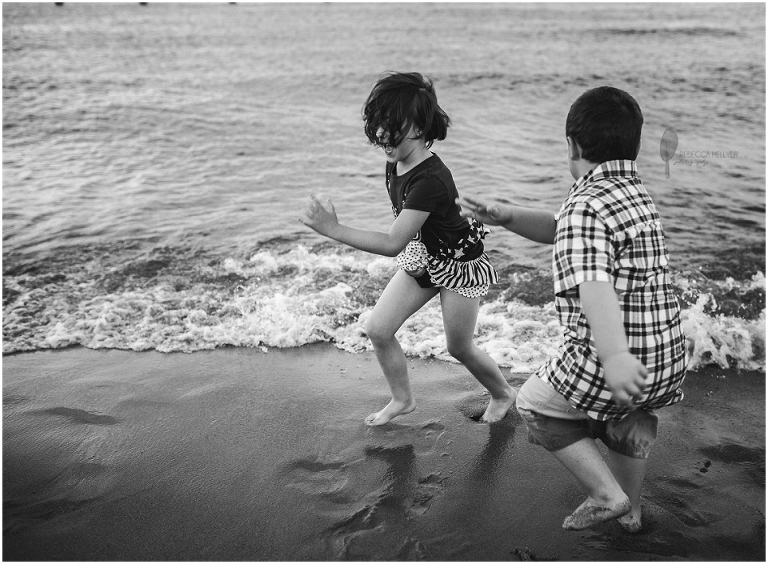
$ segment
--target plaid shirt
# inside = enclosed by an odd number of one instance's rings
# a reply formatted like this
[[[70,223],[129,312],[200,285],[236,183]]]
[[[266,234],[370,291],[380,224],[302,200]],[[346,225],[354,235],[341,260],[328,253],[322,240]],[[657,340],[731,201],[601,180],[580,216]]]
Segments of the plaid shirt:
[[[634,405],[647,409],[653,409],[679,402],[684,394],[679,388],[685,376],[685,339],[681,330],[679,306],[670,286],[668,274],[668,254],[658,214],[652,201],[637,175],[634,161],[610,161],[601,164],[574,183],[556,218],[557,226],[553,252],[553,266],[555,282],[555,303],[564,331],[564,341],[557,353],[536,374],[548,382],[576,408],[599,420],[622,419],[631,410],[614,403],[606,383],[588,323],[579,300],[578,285],[586,281],[602,281],[613,283],[623,316],[629,349],[648,369],[647,387],[641,400]]]

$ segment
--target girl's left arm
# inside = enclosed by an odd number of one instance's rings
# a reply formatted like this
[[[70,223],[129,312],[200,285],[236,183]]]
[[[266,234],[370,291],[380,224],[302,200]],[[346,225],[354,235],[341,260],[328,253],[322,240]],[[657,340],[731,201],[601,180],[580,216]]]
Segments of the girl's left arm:
[[[429,216],[429,212],[404,209],[395,220],[387,233],[383,232],[357,229],[339,223],[336,214],[335,209],[330,199],[322,202],[313,194],[300,216],[299,221],[323,235],[357,249],[385,256],[396,256],[416,234]]]

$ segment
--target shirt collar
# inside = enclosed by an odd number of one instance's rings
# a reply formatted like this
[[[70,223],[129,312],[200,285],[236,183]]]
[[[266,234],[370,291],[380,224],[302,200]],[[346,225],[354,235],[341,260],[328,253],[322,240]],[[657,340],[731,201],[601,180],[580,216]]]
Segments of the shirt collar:
[[[570,193],[573,194],[589,183],[606,178],[615,177],[637,177],[636,164],[634,160],[614,160],[604,162],[584,175],[575,182],[572,187]]]

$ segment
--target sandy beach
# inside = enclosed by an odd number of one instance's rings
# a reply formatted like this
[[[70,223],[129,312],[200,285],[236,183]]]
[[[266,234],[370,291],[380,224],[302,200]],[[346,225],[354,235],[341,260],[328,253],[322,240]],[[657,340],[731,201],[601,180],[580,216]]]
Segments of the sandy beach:
[[[226,349],[190,354],[73,349],[6,356],[3,367],[3,560],[765,560],[765,374],[710,369],[687,376],[684,403],[660,411],[660,440],[654,452],[644,492],[644,532],[631,537],[612,522],[579,533],[561,530],[561,522],[585,496],[573,478],[542,449],[527,443],[525,427],[516,412],[494,426],[476,423],[488,397],[462,366],[429,360],[409,360],[418,410],[381,428],[367,428],[362,419],[388,401],[387,389],[373,354],[352,355],[324,344],[284,350]],[[525,375],[507,375],[514,386],[522,383]]]

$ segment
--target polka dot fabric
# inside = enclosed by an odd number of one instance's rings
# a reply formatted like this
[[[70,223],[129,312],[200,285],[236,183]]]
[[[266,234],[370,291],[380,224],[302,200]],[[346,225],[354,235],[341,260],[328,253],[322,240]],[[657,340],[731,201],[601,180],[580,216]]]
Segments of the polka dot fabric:
[[[398,268],[407,271],[415,271],[420,269],[424,269],[428,266],[429,258],[425,245],[419,241],[413,240],[397,255],[397,262]]]
[[[466,297],[471,298],[481,297],[486,295],[489,289],[489,285],[483,285],[467,288],[449,288],[449,289]]]
[[[414,238],[397,257],[398,268],[416,276],[420,275],[426,270],[429,274],[430,280],[437,286],[444,287],[470,299],[487,295],[491,282],[495,283],[497,279],[495,271],[488,261],[486,254],[478,259],[464,263],[448,259],[435,259],[430,257],[424,244]]]

